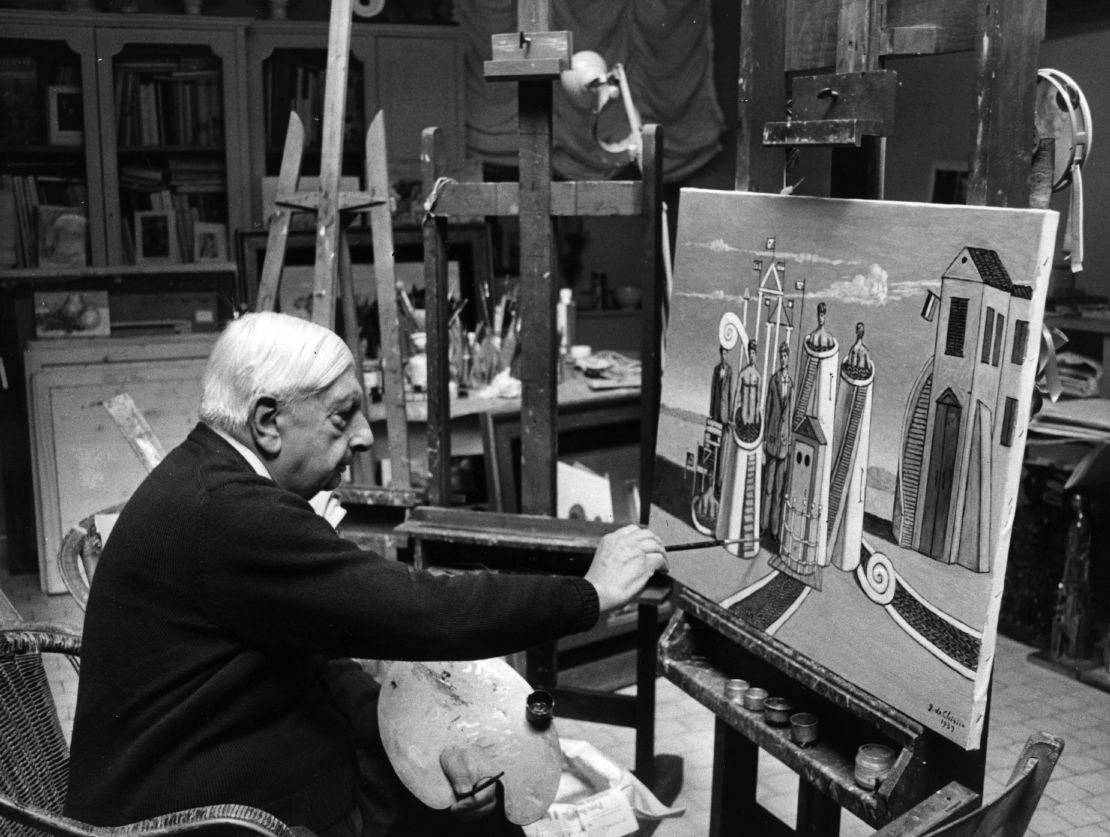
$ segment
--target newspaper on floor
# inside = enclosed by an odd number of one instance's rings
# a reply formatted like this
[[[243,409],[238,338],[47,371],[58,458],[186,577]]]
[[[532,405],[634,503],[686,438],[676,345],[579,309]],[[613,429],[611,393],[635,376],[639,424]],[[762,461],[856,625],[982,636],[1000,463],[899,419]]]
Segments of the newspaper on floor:
[[[555,800],[542,819],[523,828],[527,837],[625,837],[638,831],[640,822],[679,817],[685,813],[685,808],[666,806],[628,770],[621,767],[586,741],[572,739],[560,739],[563,758],[563,771]]]

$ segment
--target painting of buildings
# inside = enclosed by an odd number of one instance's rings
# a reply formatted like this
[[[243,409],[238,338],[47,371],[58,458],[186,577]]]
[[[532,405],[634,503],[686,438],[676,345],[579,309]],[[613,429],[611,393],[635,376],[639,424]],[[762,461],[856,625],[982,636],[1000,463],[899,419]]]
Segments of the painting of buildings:
[[[650,524],[669,543],[716,538],[722,544],[672,555],[672,575],[749,628],[764,632],[968,749],[979,746],[1000,598],[1038,357],[1040,332],[1057,217],[1050,211],[826,199],[687,189],[681,195]]]

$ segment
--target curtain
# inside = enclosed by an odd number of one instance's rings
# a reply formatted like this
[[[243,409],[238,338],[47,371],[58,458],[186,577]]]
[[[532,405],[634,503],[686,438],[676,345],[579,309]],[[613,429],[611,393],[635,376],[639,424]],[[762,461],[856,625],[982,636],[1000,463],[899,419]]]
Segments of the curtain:
[[[714,91],[710,0],[552,0],[552,29],[571,31],[574,51],[591,50],[601,54],[611,70],[619,61],[625,68],[632,97],[644,124],[655,123],[663,127],[664,144],[663,175],[667,182],[682,180],[710,160],[719,150],[724,121]],[[484,162],[517,165],[517,83],[484,80],[482,64],[491,57],[490,35],[517,31],[517,18],[514,0],[454,0],[454,16],[466,34],[467,154]],[[628,163],[628,155],[605,152],[594,138],[594,113],[578,108],[555,81],[552,164],[556,176],[574,180],[605,179],[613,176]],[[611,100],[602,113],[598,132],[607,139],[619,139],[629,133],[621,101]]]

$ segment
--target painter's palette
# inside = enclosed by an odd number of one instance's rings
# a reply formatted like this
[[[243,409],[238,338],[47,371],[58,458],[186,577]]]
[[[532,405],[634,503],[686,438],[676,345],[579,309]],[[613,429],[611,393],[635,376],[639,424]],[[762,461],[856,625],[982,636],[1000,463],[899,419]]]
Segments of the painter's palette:
[[[392,765],[406,787],[425,804],[434,809],[446,809],[457,799],[440,763],[440,752],[453,745],[467,750],[479,777],[502,775],[506,818],[521,826],[540,819],[555,799],[561,773],[562,757],[554,723],[538,729],[526,719],[527,698],[533,691],[523,677],[501,659],[476,661],[390,662],[384,674],[378,712],[382,739]]]

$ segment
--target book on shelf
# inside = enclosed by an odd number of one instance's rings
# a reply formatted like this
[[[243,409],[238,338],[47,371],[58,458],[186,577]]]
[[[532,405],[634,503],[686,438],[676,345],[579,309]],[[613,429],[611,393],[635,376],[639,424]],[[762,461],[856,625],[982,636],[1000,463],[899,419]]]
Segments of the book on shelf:
[[[296,113],[305,128],[304,144],[306,148],[318,147],[323,136],[320,130],[325,89],[326,68],[310,63],[294,61],[282,64],[272,63],[264,79],[265,100],[267,104],[265,129],[269,147],[274,148],[283,147],[290,112]],[[364,119],[362,97],[362,68],[352,67],[349,74],[346,98],[344,136],[346,143],[357,149],[361,148]]]
[[[45,101],[39,87],[37,62],[32,56],[0,55],[0,143],[32,145],[43,142],[43,119]]]
[[[87,188],[84,181],[63,177],[4,174],[0,178],[0,223],[6,232],[0,237],[0,267],[25,268],[39,266],[84,266],[87,262]]]
[[[147,146],[218,146],[224,137],[222,97],[222,74],[218,68],[196,66],[191,63],[178,64],[123,61],[117,63],[115,81],[118,142],[124,147]]]
[[[16,267],[19,263],[19,247],[18,224],[16,216],[16,200],[14,190],[9,182],[10,178],[6,178],[0,184],[0,269],[7,269]]]

